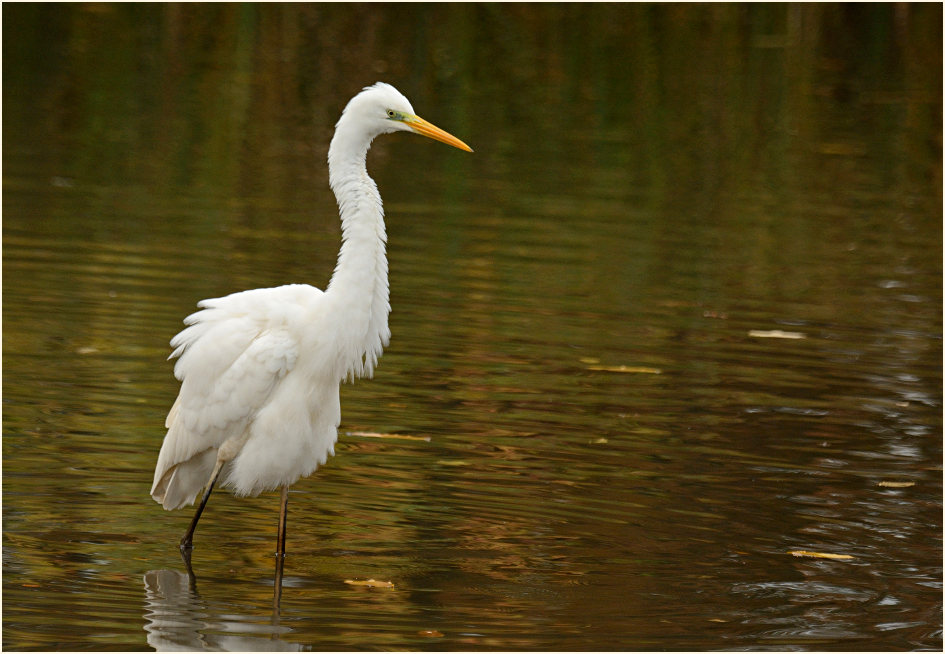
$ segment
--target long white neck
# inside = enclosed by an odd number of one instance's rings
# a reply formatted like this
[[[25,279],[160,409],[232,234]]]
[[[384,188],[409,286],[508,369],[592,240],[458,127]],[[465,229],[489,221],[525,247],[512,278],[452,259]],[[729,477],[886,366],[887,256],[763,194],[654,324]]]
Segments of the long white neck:
[[[338,125],[328,153],[330,185],[337,199],[342,226],[342,243],[335,269],[326,291],[334,314],[332,323],[337,327],[334,341],[340,345],[339,353],[344,379],[372,375],[378,358],[389,341],[388,315],[390,311],[388,273],[385,245],[386,235],[381,197],[374,182],[366,172],[366,155],[370,144],[352,130],[346,129],[343,119]]]

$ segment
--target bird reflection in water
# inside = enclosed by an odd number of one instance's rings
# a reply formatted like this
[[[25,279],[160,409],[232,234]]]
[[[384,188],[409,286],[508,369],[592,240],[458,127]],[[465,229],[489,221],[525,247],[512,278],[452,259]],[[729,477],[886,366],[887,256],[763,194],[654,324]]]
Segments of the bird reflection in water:
[[[157,651],[178,650],[251,651],[300,651],[303,645],[281,639],[291,629],[280,624],[280,609],[284,563],[284,557],[276,556],[272,610],[268,624],[260,621],[259,616],[234,614],[230,609],[214,611],[212,603],[202,598],[197,588],[197,580],[188,551],[181,551],[186,571],[166,569],[153,570],[144,574],[145,604],[145,628],[148,644]]]

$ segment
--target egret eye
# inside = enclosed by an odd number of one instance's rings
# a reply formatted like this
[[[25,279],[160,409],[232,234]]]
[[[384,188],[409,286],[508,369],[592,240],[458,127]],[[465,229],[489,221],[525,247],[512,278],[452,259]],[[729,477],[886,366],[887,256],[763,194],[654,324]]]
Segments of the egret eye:
[[[392,119],[396,117],[396,113],[393,109],[389,109],[388,108],[387,113],[388,118]]]

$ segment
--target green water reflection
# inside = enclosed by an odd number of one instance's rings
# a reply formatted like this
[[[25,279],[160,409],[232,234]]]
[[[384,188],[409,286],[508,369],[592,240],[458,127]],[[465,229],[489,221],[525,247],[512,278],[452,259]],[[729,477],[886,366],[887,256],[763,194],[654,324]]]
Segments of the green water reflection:
[[[142,649],[167,645],[251,649],[705,649],[709,648],[924,649],[941,647],[942,14],[940,5],[641,5],[3,4],[3,394],[4,646],[8,649]],[[350,95],[379,79],[396,84],[424,116],[473,145],[473,156],[398,134],[375,143],[369,162],[388,214],[394,336],[374,379],[343,388],[343,432],[374,432],[414,439],[342,435],[336,459],[293,488],[285,587],[279,616],[272,612],[272,566],[277,498],[215,497],[198,532],[193,587],[174,549],[190,515],[164,512],[147,495],[167,410],[176,394],[167,343],[200,298],[297,281],[324,287],[334,265],[340,233],[324,161],[335,120]],[[793,558],[791,549],[850,554],[849,562]],[[343,583],[371,578],[395,582],[392,592]]]

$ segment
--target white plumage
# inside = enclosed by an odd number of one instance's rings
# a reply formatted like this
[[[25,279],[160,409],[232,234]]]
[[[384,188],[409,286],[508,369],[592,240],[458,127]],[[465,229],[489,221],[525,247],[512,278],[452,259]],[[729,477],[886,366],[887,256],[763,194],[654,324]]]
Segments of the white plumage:
[[[380,195],[366,168],[366,154],[375,135],[397,131],[412,131],[470,151],[464,143],[415,115],[409,101],[390,85],[379,83],[365,89],[348,103],[337,124],[328,155],[330,184],[339,204],[343,239],[335,270],[326,291],[302,284],[250,290],[199,302],[200,310],[184,319],[187,327],[172,339],[175,375],[181,382],[180,392],[166,419],[167,432],[158,458],[151,495],[168,510],[192,504],[202,488],[207,490],[181,547],[190,547],[195,525],[217,477],[241,496],[283,487],[283,499],[280,547],[283,554],[286,487],[311,473],[333,453],[340,419],[339,383],[346,379],[372,375],[378,359],[389,340],[388,316],[390,311],[384,216]]]

